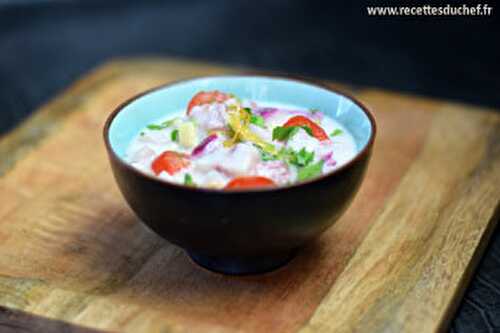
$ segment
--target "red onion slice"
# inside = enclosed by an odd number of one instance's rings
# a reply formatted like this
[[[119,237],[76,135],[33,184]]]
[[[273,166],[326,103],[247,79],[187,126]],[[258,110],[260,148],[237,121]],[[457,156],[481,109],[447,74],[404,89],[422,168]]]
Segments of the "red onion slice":
[[[192,157],[196,157],[202,154],[208,145],[213,141],[217,139],[217,134],[212,134],[208,136],[199,144],[199,145],[194,148],[191,154]]]
[[[280,111],[279,109],[275,108],[267,107],[263,107],[265,108],[259,108],[255,110],[256,113],[261,116],[266,120],[273,116]]]
[[[320,158],[325,161],[326,165],[332,167],[336,165],[337,163],[333,158],[333,152],[330,152]]]

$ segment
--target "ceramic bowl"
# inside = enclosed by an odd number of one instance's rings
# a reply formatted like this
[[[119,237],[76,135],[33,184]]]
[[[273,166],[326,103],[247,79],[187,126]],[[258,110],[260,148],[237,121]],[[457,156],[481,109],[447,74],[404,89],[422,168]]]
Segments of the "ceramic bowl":
[[[196,78],[168,84],[145,92],[123,103],[109,117],[104,128],[104,139],[114,176],[125,199],[142,222],[163,238],[185,249],[194,261],[210,270],[231,274],[248,274],[266,272],[287,263],[299,249],[317,237],[335,222],[346,210],[359,188],[370,158],[376,130],[374,118],[364,106],[353,98],[322,85],[301,80],[274,76],[220,76]],[[133,138],[149,123],[185,107],[193,95],[200,90],[217,90],[230,92],[244,99],[296,105],[300,107],[317,109],[341,123],[350,131],[356,141],[357,153],[354,158],[334,171],[308,181],[284,187],[231,191],[188,187],[168,182],[135,169],[124,160],[126,149]]]

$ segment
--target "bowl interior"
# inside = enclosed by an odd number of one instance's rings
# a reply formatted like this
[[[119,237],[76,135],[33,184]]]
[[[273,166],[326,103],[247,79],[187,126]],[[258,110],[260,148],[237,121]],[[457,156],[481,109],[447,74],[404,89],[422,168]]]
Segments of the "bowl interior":
[[[138,98],[125,105],[112,121],[110,125],[108,135],[110,146],[117,155],[123,159],[130,142],[145,126],[169,115],[185,109],[192,96],[200,90],[218,90],[232,93],[243,99],[255,100],[259,102],[288,104],[307,109],[317,109],[336,120],[346,127],[354,137],[358,152],[362,150],[368,143],[374,129],[368,116],[358,104],[354,103],[351,99],[322,87],[291,79],[254,76],[221,76],[195,79],[184,81],[157,89]]]

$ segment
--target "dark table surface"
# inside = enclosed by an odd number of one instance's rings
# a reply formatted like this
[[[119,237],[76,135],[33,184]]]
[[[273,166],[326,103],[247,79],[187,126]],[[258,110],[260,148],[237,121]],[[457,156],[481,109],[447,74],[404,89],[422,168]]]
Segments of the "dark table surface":
[[[408,18],[368,17],[365,4],[356,1],[345,4],[326,2],[269,0],[264,2],[238,1],[199,1],[185,0],[163,1],[122,1],[0,0],[0,134],[7,132],[39,106],[87,71],[110,58],[121,56],[151,55],[184,57],[320,77],[351,84],[373,86],[480,105],[500,109],[500,31],[496,11],[489,17],[412,17]],[[497,228],[475,275],[467,290],[450,330],[456,332],[500,332],[500,233]]]

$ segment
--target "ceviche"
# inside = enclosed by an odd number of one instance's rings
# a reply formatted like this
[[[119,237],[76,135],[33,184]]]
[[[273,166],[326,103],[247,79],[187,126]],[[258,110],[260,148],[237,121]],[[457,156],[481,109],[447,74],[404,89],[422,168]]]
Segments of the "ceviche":
[[[148,125],[133,139],[126,153],[126,160],[137,169],[170,182],[198,187],[222,189],[248,188],[282,186],[311,179],[332,171],[353,158],[356,153],[356,146],[352,136],[342,125],[318,110],[308,110],[289,105],[262,103],[258,101],[242,100],[233,94],[217,91],[202,91],[195,95],[184,110]]]

